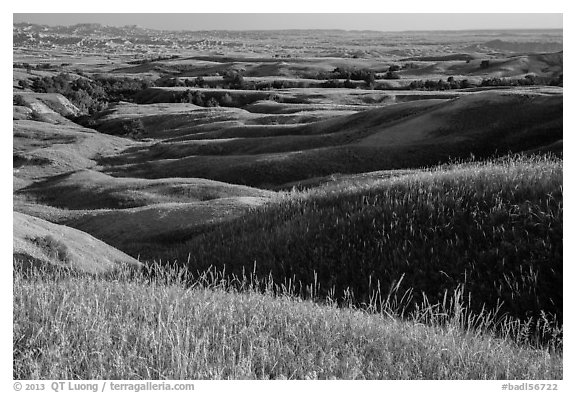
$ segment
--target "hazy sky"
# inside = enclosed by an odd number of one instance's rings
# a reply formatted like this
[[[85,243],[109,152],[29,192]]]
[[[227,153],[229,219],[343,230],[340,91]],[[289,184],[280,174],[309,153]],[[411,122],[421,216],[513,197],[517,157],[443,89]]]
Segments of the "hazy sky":
[[[267,14],[242,13],[230,14],[221,13],[201,14],[125,14],[105,14],[91,13],[77,14],[67,13],[34,14],[14,13],[13,18],[14,23],[25,22],[52,25],[70,25],[80,23],[99,23],[112,26],[135,25],[156,29],[177,30],[226,30],[315,29],[377,30],[386,31],[421,30],[510,29],[563,28],[562,14],[471,14],[449,14],[445,13],[425,14],[408,13],[400,14],[292,14],[285,13]]]

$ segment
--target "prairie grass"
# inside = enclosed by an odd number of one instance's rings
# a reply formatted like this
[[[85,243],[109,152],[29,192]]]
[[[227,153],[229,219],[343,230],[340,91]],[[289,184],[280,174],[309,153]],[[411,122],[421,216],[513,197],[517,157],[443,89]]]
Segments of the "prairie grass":
[[[271,275],[301,288],[314,283],[321,295],[350,293],[358,303],[367,303],[374,292],[386,293],[398,286],[396,293],[403,298],[408,312],[426,301],[433,304],[442,302],[446,294],[461,288],[471,308],[477,312],[492,310],[528,321],[541,319],[562,324],[562,258],[563,212],[562,158],[516,156],[485,162],[475,162],[441,166],[409,175],[377,180],[342,181],[301,192],[295,191],[234,221],[212,227],[208,232],[172,249],[164,258],[178,261],[192,271],[203,271],[211,266],[238,275],[255,267],[262,276]]]
[[[424,306],[407,321],[388,312],[371,313],[350,307],[340,308],[329,297],[324,304],[302,300],[285,287],[283,296],[272,295],[279,287],[269,280],[259,281],[255,275],[229,280],[223,272],[215,274],[213,270],[193,279],[186,272],[158,267],[153,275],[140,271],[122,275],[100,277],[63,272],[50,274],[41,271],[25,272],[17,269],[14,276],[13,354],[14,358],[13,379],[367,379],[562,379],[562,352],[521,346],[513,340],[511,328],[509,337],[497,338],[486,327],[495,322],[489,314],[477,315],[475,319],[485,321],[476,328],[461,326],[462,317],[473,318],[455,293],[445,305]],[[389,301],[387,310],[392,311],[394,304]]]
[[[14,379],[192,379],[252,378],[326,379],[561,379],[563,370],[562,279],[562,162],[561,158],[516,156],[491,161],[447,165],[387,179],[345,179],[308,190],[285,193],[273,202],[232,222],[208,228],[207,232],[171,250],[172,269],[165,262],[142,271],[129,271],[102,277],[61,272],[52,273],[16,271],[14,277]]]

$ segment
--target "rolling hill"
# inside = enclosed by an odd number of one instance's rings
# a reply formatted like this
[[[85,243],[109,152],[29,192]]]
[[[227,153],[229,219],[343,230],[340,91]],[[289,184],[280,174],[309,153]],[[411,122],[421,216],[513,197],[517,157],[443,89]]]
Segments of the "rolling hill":
[[[201,233],[209,227],[217,223],[225,222],[238,218],[252,209],[268,202],[269,198],[257,197],[230,197],[201,202],[163,203],[148,206],[115,210],[109,209],[95,209],[81,212],[63,221],[65,225],[82,230],[114,246],[135,256],[142,254],[156,253],[195,234]]]
[[[280,129],[284,136],[269,137],[275,127],[254,129],[249,136],[238,131],[238,138],[233,138],[237,128],[198,135],[194,132],[186,139],[201,138],[213,138],[208,145],[189,140],[185,143],[160,143],[149,149],[143,149],[130,155],[130,160],[122,160],[122,156],[106,167],[104,171],[115,176],[139,177],[152,179],[166,177],[198,177],[251,186],[266,187],[337,173],[355,173],[387,169],[415,168],[473,155],[481,157],[535,149],[562,140],[563,96],[552,90],[525,89],[521,90],[496,90],[479,92],[449,100],[425,100],[371,110],[305,125]]]
[[[521,157],[481,163],[473,162],[398,175],[336,180],[303,192],[293,192],[224,225],[218,225],[161,255],[162,259],[175,259],[193,271],[202,271],[210,266],[225,267],[228,274],[241,274],[243,269],[288,280],[302,289],[311,284],[322,294],[352,292],[358,303],[367,302],[377,289],[383,297],[394,288],[409,308],[427,299],[433,304],[441,301],[445,290],[451,291],[463,284],[470,297],[468,307],[477,311],[497,308],[518,318],[536,317],[542,311],[562,318],[562,273],[562,160],[553,158]]]
[[[98,157],[121,151],[137,143],[131,140],[103,134],[91,129],[82,127],[71,122],[63,124],[55,124],[32,120],[13,120],[13,164],[15,176],[24,179],[41,179],[46,177],[65,173],[74,170],[89,168],[96,166]]]
[[[438,31],[395,32],[326,30],[246,31],[157,31],[134,26],[114,27],[91,24],[44,26],[25,23],[13,25],[13,379],[186,379],[239,378],[318,379],[562,379],[563,368],[563,73],[562,30]]]
[[[15,267],[25,270],[32,268],[41,268],[49,271],[51,267],[56,268],[70,269],[78,272],[93,273],[104,273],[127,267],[137,268],[142,265],[137,260],[93,237],[81,231],[62,225],[57,225],[41,219],[14,211],[13,216],[13,251]]]
[[[51,206],[69,209],[117,209],[146,206],[155,204],[185,202],[197,202],[236,197],[270,197],[273,193],[268,191],[203,179],[185,178],[167,178],[154,180],[133,178],[117,178],[92,170],[81,170],[52,177],[20,190],[17,194]]]

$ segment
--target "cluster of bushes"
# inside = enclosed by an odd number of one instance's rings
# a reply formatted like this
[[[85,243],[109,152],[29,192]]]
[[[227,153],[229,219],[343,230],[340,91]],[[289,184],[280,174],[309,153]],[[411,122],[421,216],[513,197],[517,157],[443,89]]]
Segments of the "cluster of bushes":
[[[242,74],[242,73],[235,71],[227,71],[223,76],[223,83],[225,88],[236,89],[243,89],[246,87],[246,83]]]
[[[295,80],[284,80],[280,79],[271,81],[247,81],[241,73],[232,71],[224,74],[220,80],[213,80],[207,81],[201,76],[194,78],[162,77],[155,81],[155,86],[166,87],[184,87],[207,88],[218,88],[244,90],[269,90],[291,88],[305,88],[310,87],[309,81]]]
[[[501,78],[495,77],[481,80],[480,86],[512,86],[535,85],[535,79],[532,75],[528,75],[523,79]]]
[[[186,91],[174,98],[174,102],[188,103],[200,106],[207,107],[228,106],[232,106],[233,101],[230,95],[226,93],[219,100],[213,96],[208,98],[207,95],[199,91],[186,90]]]
[[[327,74],[327,79],[340,79],[359,80],[363,80],[365,81],[371,79],[375,79],[375,75],[374,71],[366,69],[353,69],[337,67],[328,75]]]
[[[156,86],[167,87],[184,87],[236,89],[239,90],[270,90],[290,88],[306,88],[311,87],[310,82],[306,81],[295,80],[251,81],[245,80],[241,71],[229,70],[222,75],[222,80],[212,80],[208,82],[201,75],[195,78],[163,77],[155,81]],[[355,69],[337,68],[333,71],[329,73],[319,73],[314,77],[320,81],[315,86],[325,88],[357,88],[360,84],[352,82],[363,81],[368,88],[374,88],[375,81],[379,79],[401,79],[397,73],[401,68],[397,64],[389,67],[388,71],[381,76],[374,71],[365,69]],[[320,82],[323,78],[325,82]]]
[[[376,75],[374,71],[365,69],[352,69],[340,67],[336,67],[333,71],[328,73],[322,72],[318,73],[316,77],[318,79],[325,79],[326,81],[321,86],[325,88],[338,88],[345,87],[352,88],[356,86],[350,82],[353,80],[365,82],[367,86],[372,87],[376,79]],[[345,82],[340,82],[341,78],[345,80]]]
[[[563,78],[562,74],[555,77],[543,77],[535,76],[530,74],[525,76],[524,78],[500,78],[496,77],[492,78],[486,78],[481,81],[479,85],[485,87],[525,86],[540,85],[546,85],[557,86],[563,84]],[[408,85],[408,89],[413,90],[434,90],[432,91],[444,90],[463,89],[475,86],[469,81],[467,79],[457,80],[450,76],[446,81],[442,79],[438,80],[423,80],[413,81]]]
[[[190,79],[181,79],[178,77],[161,77],[155,81],[155,85],[161,87],[197,87],[195,81]],[[197,86],[200,87],[205,87],[203,86]],[[202,77],[196,78],[198,79]]]
[[[429,80],[423,81],[424,80],[413,81],[407,86],[411,90],[442,90],[461,89],[471,87],[470,82],[466,79],[461,80],[457,80],[452,77],[450,77],[445,81],[442,78],[437,81],[433,80]]]
[[[207,91],[202,91],[187,89],[186,91],[178,92],[171,92],[171,94],[168,101],[174,103],[189,103],[200,106],[207,107],[216,107],[220,106],[227,107],[241,107],[259,100],[276,100],[279,98],[273,94],[262,92],[256,92],[244,94],[231,94],[225,91],[215,89]]]
[[[400,76],[394,71],[388,70],[390,71],[386,72],[382,78],[383,79],[400,79]]]
[[[137,60],[127,62],[127,64],[133,65],[146,64],[157,61],[170,60],[176,59],[180,57],[179,55],[173,55],[171,56],[158,56],[156,57]]]
[[[156,86],[169,87],[197,87],[201,88],[208,87],[216,87],[229,89],[252,90],[256,90],[258,85],[254,82],[249,82],[245,81],[243,76],[240,72],[234,71],[228,71],[222,76],[222,80],[219,82],[208,84],[201,75],[193,79],[187,79],[189,78],[182,79],[178,77],[162,77],[156,81]]]
[[[14,95],[13,98],[13,105],[20,106],[26,106],[26,102],[22,96],[20,95]]]
[[[374,82],[377,79],[400,79],[400,76],[396,73],[402,69],[399,65],[391,65],[383,75],[380,75],[375,71],[368,69],[349,68],[339,67],[328,73],[326,72],[320,72],[316,75],[316,79],[324,79],[328,80],[335,79],[353,80],[358,81],[364,81],[369,84]]]
[[[92,114],[101,110],[105,109],[110,102],[127,101],[133,101],[133,96],[140,91],[155,85],[150,81],[126,77],[122,78],[115,78],[99,76],[92,79],[81,77],[73,76],[67,73],[62,73],[58,75],[49,77],[40,77],[33,79],[31,84],[25,81],[21,81],[20,85],[25,88],[29,88],[38,93],[59,93],[67,98],[85,114]]]
[[[521,79],[505,78],[499,78],[495,77],[493,78],[483,79],[480,85],[483,86],[521,86],[542,85],[546,85],[557,86],[563,83],[563,74],[559,74],[558,76],[554,77],[541,77],[530,74]]]
[[[275,80],[273,81],[266,81],[258,82],[255,86],[256,90],[270,90],[292,88],[307,88],[311,87],[310,83],[306,81],[302,81],[296,80],[292,81],[284,80]]]
[[[337,67],[332,72],[328,73],[321,72],[316,75],[316,79],[326,79],[326,82],[321,83],[321,87],[328,88],[355,88],[359,86],[351,81],[365,81],[365,86],[371,89],[374,88],[375,80],[382,79],[386,80],[401,79],[397,72],[401,69],[399,65],[391,65],[384,74],[379,74],[373,70],[352,68],[354,69]]]
[[[134,118],[136,119],[131,119],[123,122],[120,128],[120,133],[121,135],[130,137],[134,139],[141,139],[146,135],[146,131],[143,124],[142,120],[138,118]]]
[[[136,94],[147,88],[156,86],[169,87],[197,87],[201,88],[209,86],[201,76],[194,79],[168,78],[164,77],[154,81],[144,80],[126,77],[120,78],[97,76],[91,79],[72,75],[67,73],[62,73],[55,76],[34,78],[31,83],[25,80],[19,81],[21,88],[27,88],[39,93],[60,93],[66,97],[86,115],[91,115],[106,108],[110,102],[126,101],[133,102]],[[234,98],[229,94],[214,90],[214,94],[197,91],[187,90],[182,92],[172,92],[171,102],[179,103],[184,102],[206,107],[225,106],[230,107],[244,105],[253,101],[247,96],[241,95]],[[283,81],[265,82],[246,82],[240,73],[228,73],[222,78],[225,82],[224,88],[254,90],[267,90],[271,88],[280,88],[285,85]],[[84,126],[93,126],[87,123],[87,118],[80,119]]]
[[[40,70],[47,70],[53,68],[52,64],[48,63],[43,63],[35,65],[23,62],[24,63],[13,63],[13,68],[23,68],[28,70],[29,71],[33,69]]]

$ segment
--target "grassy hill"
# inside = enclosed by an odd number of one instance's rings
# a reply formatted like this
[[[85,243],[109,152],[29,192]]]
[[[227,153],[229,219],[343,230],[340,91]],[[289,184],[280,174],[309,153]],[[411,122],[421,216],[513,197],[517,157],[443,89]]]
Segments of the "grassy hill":
[[[172,244],[195,234],[201,233],[214,224],[229,221],[243,215],[252,209],[265,203],[270,199],[263,197],[230,197],[198,202],[174,203],[164,203],[141,207],[121,209],[103,209],[85,210],[76,215],[64,219],[63,223],[91,234],[96,237],[135,256],[142,254],[157,253],[164,249],[163,243]]]
[[[16,268],[22,268],[24,272],[30,268],[55,269],[60,268],[83,272],[94,273],[110,272],[126,266],[138,267],[142,265],[138,261],[122,252],[87,234],[78,230],[61,225],[54,224],[47,221],[21,213],[13,212],[13,246],[14,263]]]
[[[102,134],[91,129],[82,127],[70,122],[66,124],[53,124],[40,121],[28,120],[15,120],[13,127],[13,164],[15,176],[24,179],[40,179],[80,169],[90,168],[97,165],[96,160],[100,157],[109,154],[113,154],[136,144],[136,142],[128,139]]]
[[[457,165],[388,178],[359,181],[346,179],[301,192],[290,193],[286,197],[223,225],[217,226],[162,255],[163,259],[176,259],[193,271],[201,271],[211,266],[226,266],[226,271],[237,274],[255,269],[262,275],[272,274],[276,278],[305,286],[316,282],[323,294],[351,292],[358,303],[366,302],[377,292],[386,293],[397,285],[398,296],[409,294],[408,309],[428,298],[431,302],[441,301],[445,293],[463,284],[473,310],[496,309],[522,319],[537,318],[543,312],[562,321],[562,313],[562,243],[562,160],[550,158],[514,158],[501,161]]]
[[[172,177],[198,177],[265,188],[335,173],[357,173],[378,170],[412,168],[434,165],[452,158],[483,157],[535,149],[560,141],[563,134],[562,123],[563,99],[561,94],[541,94],[528,90],[512,91],[486,91],[464,96],[451,100],[428,100],[385,107],[305,125],[284,127],[279,130],[274,126],[251,128],[249,135],[240,128],[223,129],[198,135],[194,132],[184,140],[163,143],[118,157],[105,170],[115,176],[153,178]],[[192,140],[210,138],[209,144]]]
[[[208,201],[222,198],[241,197],[270,197],[275,193],[268,191],[203,179],[185,178],[142,179],[134,178],[117,178],[92,170],[81,170],[56,176],[35,183],[18,191],[16,195],[25,197],[51,206],[70,209],[115,209],[139,207],[165,203],[184,203]]]
[[[133,26],[119,28],[92,24],[56,27],[14,24],[13,89],[13,373],[15,379],[494,379],[563,379],[563,53],[539,53],[562,48],[562,29],[532,30],[385,33],[372,31],[315,30],[178,32],[152,31]]]
[[[26,278],[17,271],[14,277],[14,362],[13,379],[382,379],[563,379],[562,353],[518,346],[514,339],[518,329],[511,329],[505,339],[495,339],[489,332],[490,318],[479,319],[487,324],[475,328],[463,328],[462,320],[471,315],[458,303],[440,310],[426,308],[412,320],[404,321],[394,317],[315,303],[288,296],[274,297],[271,291],[261,294],[252,280],[245,280],[245,292],[230,291],[219,275],[201,277],[191,289],[177,272],[165,271],[153,279],[143,275],[109,280],[41,274]],[[451,317],[443,320],[440,313],[449,313]],[[431,324],[430,317],[434,315],[440,318]]]

